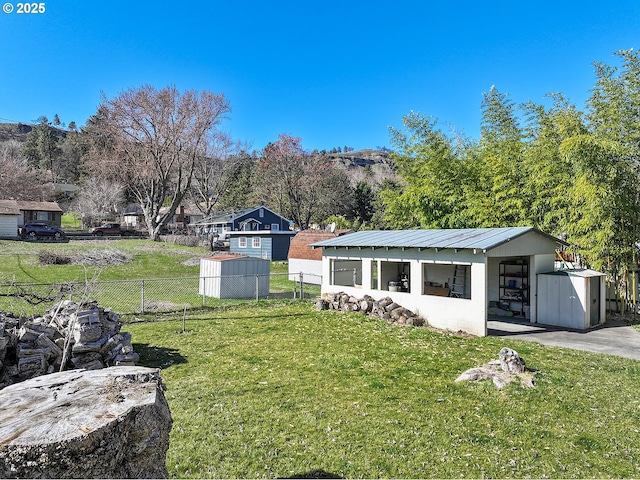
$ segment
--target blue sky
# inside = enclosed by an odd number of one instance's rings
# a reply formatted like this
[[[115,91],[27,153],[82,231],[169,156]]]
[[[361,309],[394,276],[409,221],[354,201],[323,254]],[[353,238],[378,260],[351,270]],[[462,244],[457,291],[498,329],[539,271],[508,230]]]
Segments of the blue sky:
[[[300,137],[306,149],[390,147],[388,126],[401,127],[401,117],[412,110],[436,117],[445,129],[454,128],[471,137],[478,138],[482,95],[494,85],[517,103],[531,100],[542,104],[546,92],[561,91],[582,110],[594,81],[593,61],[617,65],[613,51],[640,47],[640,4],[637,0],[505,2],[478,2],[306,0],[288,1],[105,1],[49,0],[42,14],[16,14],[17,2],[11,1],[14,13],[0,13],[0,121],[32,122],[43,114],[50,118],[57,113],[63,122],[83,125],[98,107],[102,92],[110,99],[129,88],[149,84],[160,88],[173,83],[180,90],[192,89],[226,93],[233,111],[222,127],[235,138],[259,150],[283,132]]]

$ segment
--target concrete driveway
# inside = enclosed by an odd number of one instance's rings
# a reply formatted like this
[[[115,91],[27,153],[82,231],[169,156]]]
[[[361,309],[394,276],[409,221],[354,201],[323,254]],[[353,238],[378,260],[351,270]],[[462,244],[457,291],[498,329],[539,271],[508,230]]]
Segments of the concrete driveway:
[[[558,327],[504,320],[489,320],[487,323],[488,335],[520,340],[538,342],[544,345],[556,346],[607,354],[633,359],[640,360],[640,333],[632,327],[616,321],[607,321],[605,324],[586,331],[579,331]]]

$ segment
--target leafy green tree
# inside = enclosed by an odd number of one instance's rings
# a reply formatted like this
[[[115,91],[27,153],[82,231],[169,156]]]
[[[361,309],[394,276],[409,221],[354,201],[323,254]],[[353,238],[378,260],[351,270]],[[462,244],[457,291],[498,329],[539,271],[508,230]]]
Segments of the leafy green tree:
[[[478,152],[481,164],[477,179],[478,183],[469,193],[470,199],[469,206],[471,215],[477,219],[478,226],[487,227],[497,227],[507,225],[520,225],[524,223],[531,199],[525,196],[524,184],[527,180],[523,166],[523,155],[524,149],[523,134],[516,112],[516,106],[507,95],[499,92],[495,87],[491,87],[490,91],[483,96],[482,107],[481,137]]]
[[[27,137],[22,149],[22,153],[26,158],[30,166],[45,172],[50,181],[55,182],[59,179],[58,171],[58,167],[61,154],[61,150],[59,144],[60,136],[56,130],[50,126],[47,117],[41,117],[40,122],[32,128]]]
[[[364,181],[359,181],[353,189],[353,197],[352,218],[359,219],[361,223],[366,223],[370,222],[375,212],[374,208],[375,194],[373,187]]]
[[[391,137],[396,153],[391,153],[391,158],[398,173],[402,179],[400,184],[392,183],[381,189],[381,197],[385,204],[385,223],[394,228],[453,228],[467,226],[468,216],[465,211],[467,206],[465,202],[469,174],[472,170],[470,162],[472,155],[473,145],[464,138],[451,138],[435,127],[437,122],[420,114],[412,112],[403,118],[404,132],[391,127]]]
[[[640,212],[640,59],[638,52],[623,50],[616,53],[622,63],[621,69],[600,63],[595,64],[597,80],[588,103],[589,132],[566,140],[562,143],[562,152],[576,164],[576,183],[571,195],[575,203],[572,221],[568,222],[567,228],[590,264],[607,272],[615,278],[626,278],[626,272],[635,257],[638,241],[638,219]]]
[[[583,115],[560,94],[552,94],[548,96],[554,101],[552,107],[548,109],[543,106],[529,102],[523,107],[528,119],[525,135],[526,147],[524,151],[522,176],[525,180],[523,186],[524,196],[530,200],[525,221],[529,224],[551,234],[562,235],[567,233],[567,220],[572,207],[571,197],[566,194],[572,189],[575,180],[574,165],[570,158],[562,154],[560,148],[563,142],[570,138],[588,133]]]

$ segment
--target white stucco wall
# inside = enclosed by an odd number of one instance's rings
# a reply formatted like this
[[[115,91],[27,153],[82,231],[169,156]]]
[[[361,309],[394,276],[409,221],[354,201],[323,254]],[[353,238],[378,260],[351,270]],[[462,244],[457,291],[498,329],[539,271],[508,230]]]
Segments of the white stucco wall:
[[[334,293],[340,291],[359,297],[367,294],[377,299],[389,296],[397,303],[415,312],[427,320],[429,324],[435,327],[456,331],[461,330],[476,335],[485,336],[487,307],[486,291],[487,271],[485,263],[486,259],[482,253],[475,254],[471,251],[449,252],[419,251],[415,249],[405,251],[398,249],[383,250],[379,249],[345,250],[330,250],[323,255],[323,272],[322,293]],[[424,265],[450,265],[452,272],[454,264],[465,265],[471,268],[471,299],[454,298],[423,294],[423,281],[422,274]],[[362,287],[335,285],[331,284],[331,259],[362,261]],[[388,281],[381,272],[381,262],[401,262],[409,265],[410,292],[389,292]],[[378,288],[371,288],[372,261],[378,263]]]
[[[299,281],[300,273],[302,273],[304,283],[320,285],[322,280],[322,260],[314,260],[289,258],[288,263],[288,270],[289,280],[294,281]]]

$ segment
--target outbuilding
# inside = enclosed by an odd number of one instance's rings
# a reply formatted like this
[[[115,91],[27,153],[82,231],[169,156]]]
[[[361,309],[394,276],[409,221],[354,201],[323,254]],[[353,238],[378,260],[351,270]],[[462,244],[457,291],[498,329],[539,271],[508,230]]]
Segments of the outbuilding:
[[[13,200],[0,200],[0,238],[14,239],[18,238],[18,223],[20,214],[20,210],[17,201]]]
[[[606,289],[606,277],[604,273],[588,269],[565,269],[538,275],[538,297],[544,301],[538,301],[538,323],[559,326],[582,330],[593,327],[605,322],[606,316],[606,306],[604,301]]]
[[[322,293],[333,293],[340,291],[356,296],[368,294],[377,299],[388,295],[396,302],[422,316],[433,326],[456,331],[461,330],[480,336],[486,336],[490,304],[498,310],[523,321],[538,322],[538,293],[535,275],[553,270],[556,250],[564,242],[532,227],[506,227],[498,228],[379,231],[361,231],[314,243],[313,247],[322,249]]]
[[[223,299],[247,299],[263,297],[269,295],[270,283],[270,261],[243,255],[224,254],[201,258],[200,267],[199,294],[206,296]]]

